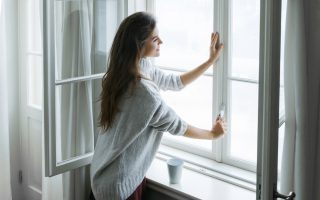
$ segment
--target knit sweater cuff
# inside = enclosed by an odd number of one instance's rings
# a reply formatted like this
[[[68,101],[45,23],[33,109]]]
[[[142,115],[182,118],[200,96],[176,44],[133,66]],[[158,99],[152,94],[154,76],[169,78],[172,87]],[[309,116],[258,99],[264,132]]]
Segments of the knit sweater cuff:
[[[178,75],[176,78],[176,82],[178,85],[179,90],[183,89],[184,87],[183,82],[182,84],[181,76]]]
[[[184,121],[182,119],[182,127],[179,132],[178,131],[175,135],[179,136],[183,136],[186,132],[188,127],[188,124]]]

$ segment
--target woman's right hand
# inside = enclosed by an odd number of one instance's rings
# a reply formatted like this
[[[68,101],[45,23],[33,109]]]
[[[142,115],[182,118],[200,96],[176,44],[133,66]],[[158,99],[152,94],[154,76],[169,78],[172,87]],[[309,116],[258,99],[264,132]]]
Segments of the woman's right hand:
[[[210,52],[208,61],[210,64],[214,64],[216,62],[220,55],[222,51],[224,46],[222,45],[224,44],[220,43],[219,37],[219,33],[217,32],[214,33],[213,34],[212,32],[211,37]]]
[[[225,134],[227,130],[227,123],[219,116],[218,116],[213,127],[212,128],[211,133],[213,134],[213,138],[216,139]]]

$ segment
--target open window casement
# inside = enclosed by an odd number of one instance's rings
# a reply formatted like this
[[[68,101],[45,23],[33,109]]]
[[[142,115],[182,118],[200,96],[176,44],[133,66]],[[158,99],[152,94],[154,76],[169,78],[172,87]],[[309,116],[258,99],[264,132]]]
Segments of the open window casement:
[[[74,169],[84,166],[90,163],[93,155],[95,138],[98,132],[97,123],[99,112],[98,100],[101,89],[101,79],[105,71],[106,61],[106,1],[95,0],[49,1],[44,1],[43,12],[44,22],[43,26],[44,38],[44,123],[45,145],[45,172],[46,176],[53,176]]]

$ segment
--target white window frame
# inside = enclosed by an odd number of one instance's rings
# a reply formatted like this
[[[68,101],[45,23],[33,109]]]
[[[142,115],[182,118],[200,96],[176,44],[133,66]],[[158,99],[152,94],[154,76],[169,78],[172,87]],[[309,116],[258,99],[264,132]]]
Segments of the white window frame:
[[[230,70],[230,63],[231,59],[229,58],[231,54],[231,49],[230,45],[225,45],[224,47],[223,62],[220,62],[221,66],[218,66],[218,70],[220,69],[221,73],[216,75],[222,78],[217,82],[218,88],[218,94],[223,96],[222,97],[218,97],[221,105],[222,104],[228,105],[226,107],[226,118],[228,122],[230,113],[230,98],[229,99],[231,89],[229,84],[231,80],[238,81],[245,83],[249,83],[256,84],[259,88],[259,80],[254,80],[236,77],[232,77]],[[215,11],[214,9],[215,30],[219,30],[221,34],[222,40],[225,44],[230,44],[231,40],[231,30],[230,26],[231,22],[231,12],[232,12],[230,4],[231,0],[215,0],[214,3]],[[215,150],[222,155],[217,156],[222,160],[216,160],[242,169],[254,172],[256,171],[257,164],[250,162],[244,160],[234,159],[230,156],[230,145],[229,141],[230,137],[225,137],[228,139],[217,141],[219,144],[215,147],[220,148],[222,145],[222,151],[217,149]],[[280,113],[278,129],[285,123],[284,113]],[[282,85],[279,87],[283,87]]]
[[[45,169],[45,176],[53,176],[59,174],[90,164],[93,156],[93,152],[82,155],[57,163],[56,160],[56,144],[55,121],[55,89],[56,85],[99,79],[104,75],[104,73],[72,78],[58,81],[55,80],[55,53],[53,48],[55,44],[53,7],[54,9],[54,1],[43,1],[43,20],[44,24],[43,40],[44,42],[43,47],[44,51],[43,55],[44,69],[43,67],[44,79],[43,83],[44,93],[44,99],[43,108],[44,112]],[[229,89],[227,77],[228,77],[228,67],[231,59],[227,58],[232,50],[225,45],[224,52],[219,59],[218,66],[213,68],[213,74],[209,73],[203,75],[213,77],[213,100],[212,120],[219,112],[219,107],[226,104],[225,117],[228,122],[229,111],[228,113],[228,93]],[[163,139],[163,144],[197,155],[211,159],[215,161],[235,166],[236,167],[256,173],[256,165],[231,159],[226,156],[227,148],[227,142],[226,137],[212,142],[212,152],[206,152],[200,149],[192,152],[187,147],[169,140]],[[228,45],[230,40],[229,27],[230,23],[223,22],[229,22],[230,18],[229,1],[223,0],[214,0],[214,29],[220,32],[221,41]],[[127,16],[137,11],[143,11],[154,12],[155,0],[119,0],[117,3],[117,25]],[[284,123],[284,115],[281,115],[279,127]],[[183,72],[181,70],[161,67],[164,69]],[[110,51],[107,48],[107,57]],[[227,23],[229,26],[222,26]]]
[[[44,114],[44,131],[45,153],[45,176],[50,177],[59,174],[90,164],[93,156],[93,152],[88,153],[71,158],[57,163],[56,146],[56,130],[55,95],[55,90],[56,86],[61,85],[79,82],[94,80],[99,79],[103,77],[104,73],[96,74],[85,76],[77,77],[61,80],[55,80],[55,42],[54,19],[54,1],[43,1],[43,20],[44,24],[43,35],[43,48],[44,50],[43,55],[44,71],[43,69],[44,81],[43,80],[44,88],[44,102],[43,106]],[[92,133],[92,134],[94,138],[94,133]]]
[[[242,78],[232,77],[230,71],[231,61],[231,57],[230,59],[232,49],[231,48],[231,19],[232,10],[231,6],[232,0],[215,0],[214,3],[215,7],[214,14],[215,26],[214,28],[220,32],[221,40],[225,43],[223,57],[224,55],[223,63],[217,68],[221,71],[217,76],[221,77],[218,81],[218,87],[220,97],[218,97],[223,104],[226,105],[225,117],[227,122],[229,121],[230,111],[230,92],[231,90],[230,85],[230,81],[233,80],[242,82],[247,83],[254,83],[258,84],[258,81],[251,80]],[[216,150],[221,155],[217,156],[221,159],[217,161],[227,164],[243,169],[254,172],[256,171],[256,165],[253,164],[244,160],[235,159],[230,156],[230,137],[227,135],[223,141],[217,141],[218,143]],[[222,150],[218,150],[219,147]]]

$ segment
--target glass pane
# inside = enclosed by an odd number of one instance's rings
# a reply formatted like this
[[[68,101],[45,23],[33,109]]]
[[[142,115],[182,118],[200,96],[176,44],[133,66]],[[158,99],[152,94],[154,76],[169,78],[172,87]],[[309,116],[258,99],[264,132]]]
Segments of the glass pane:
[[[27,23],[28,21],[27,29],[28,45],[27,43],[28,49],[28,51],[42,53],[42,36],[40,15],[40,11],[41,7],[40,8],[39,0],[28,0],[27,3],[28,8],[27,9],[27,16],[28,18]]]
[[[162,92],[163,97],[169,106],[175,110],[178,115],[188,123],[197,127],[210,130],[212,126],[212,81],[212,77],[203,76],[196,80],[193,84],[189,85],[181,91],[177,92],[172,91],[168,91]],[[194,146],[198,148],[203,149],[207,151],[211,151],[212,147],[212,141],[204,140],[190,139],[185,137],[181,137],[173,136],[169,133],[164,135],[174,141],[189,146]],[[171,71],[165,71],[168,73],[172,73]]]
[[[103,73],[106,71],[107,51],[107,43],[108,39],[109,31],[107,33],[107,21],[106,23],[107,15],[107,1],[105,0],[94,0],[95,4],[94,5],[95,9],[94,16],[95,23],[94,28],[94,45],[93,45],[95,50],[92,52],[94,53],[93,72],[91,73]],[[108,20],[108,30],[111,26],[109,24],[110,20]]]
[[[74,0],[72,1],[55,1],[54,6],[54,18],[55,22],[54,26],[55,34],[55,42],[56,66],[55,74],[56,80],[71,78],[105,72],[106,66],[106,7],[106,3],[100,0]],[[100,28],[95,29],[94,25]],[[98,60],[101,62],[96,62]]]
[[[157,0],[155,3],[155,13],[157,18],[160,38],[164,41],[161,47],[161,56],[157,58],[155,63],[156,65],[183,69],[190,69],[200,64],[208,59],[211,36],[211,32],[213,31],[213,0],[186,0],[182,2],[181,1],[163,0]]]
[[[281,114],[284,114],[285,109],[284,96],[284,50],[285,32],[285,25],[287,6],[287,0],[282,0],[281,20],[281,45],[280,64],[280,100],[279,113],[281,118]]]
[[[282,0],[281,21],[281,46],[280,67],[280,100],[279,113],[281,113],[285,114],[284,90],[284,51],[285,31],[285,27],[287,7],[287,0]],[[278,185],[278,190],[280,190],[281,174],[281,169],[282,161],[283,151],[285,132],[285,123],[283,123],[279,129],[278,140],[278,182],[277,187]]]
[[[93,152],[94,146],[94,135],[97,131],[97,121],[99,110],[94,108],[97,106],[95,105],[101,103],[97,100],[101,90],[101,80],[93,80],[95,81],[90,81],[74,83],[56,86],[56,109],[55,107],[56,115],[56,148],[57,162],[59,162],[87,153]]]
[[[107,20],[106,39],[107,49],[109,52],[109,48],[110,49],[115,35],[118,28],[118,20],[119,15],[117,10],[118,4],[117,0],[107,0],[106,3],[106,16]],[[105,35],[102,35],[100,36],[105,37]],[[106,1],[104,0],[99,0],[102,1]],[[97,27],[98,29],[100,28],[98,27]]]
[[[281,17],[281,46],[280,63],[280,74],[281,72],[280,79],[280,85],[283,86],[284,84],[284,50],[285,32],[286,22],[287,4],[287,0],[282,0]]]
[[[259,31],[260,9],[260,1],[254,0],[233,0],[231,4],[232,5],[231,16],[231,75],[234,77],[246,78],[256,80],[258,80],[259,76]]]
[[[230,155],[236,159],[248,161],[256,164],[257,150],[257,135],[258,113],[258,84],[249,83],[236,81],[230,81],[230,116],[228,128],[228,139],[230,151]]]
[[[28,75],[28,79],[27,77],[28,83],[27,95],[28,99],[28,105],[33,106],[35,106],[39,108],[42,108],[42,100],[43,90],[42,92],[43,84],[43,79],[42,81],[43,73],[43,65],[42,56],[38,56],[30,55],[28,57],[28,63],[27,67]]]
[[[284,87],[280,87],[279,100],[279,117],[282,117],[280,116],[285,114],[285,109],[284,94]]]

